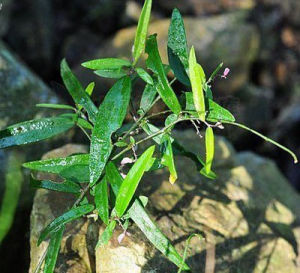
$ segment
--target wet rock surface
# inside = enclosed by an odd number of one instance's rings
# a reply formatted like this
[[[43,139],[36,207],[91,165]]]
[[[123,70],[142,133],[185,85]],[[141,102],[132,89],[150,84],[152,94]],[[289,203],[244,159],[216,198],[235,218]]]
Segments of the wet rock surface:
[[[150,200],[148,209],[158,225],[171,241],[179,252],[183,253],[186,240],[191,233],[200,233],[204,239],[192,238],[187,260],[193,272],[203,272],[209,267],[217,272],[286,272],[291,273],[298,272],[300,268],[298,252],[300,239],[300,221],[299,196],[291,187],[272,161],[249,152],[237,153],[226,139],[218,137],[216,143],[216,152],[215,169],[219,178],[215,181],[205,180],[198,174],[194,165],[189,159],[178,156],[176,162],[179,178],[175,185],[170,185],[168,181],[168,173],[163,170],[145,176],[139,188],[139,194],[149,195]],[[118,227],[108,246],[98,248],[95,255],[93,251],[98,236],[105,228],[90,218],[68,225],[63,239],[61,252],[56,272],[111,272],[117,273],[136,272],[177,272],[176,268],[167,259],[154,249],[141,232],[133,224],[129,229],[131,236],[126,236],[120,245],[116,239],[123,231]],[[31,217],[31,273],[47,244],[45,241],[40,248],[36,248],[36,241],[42,228],[71,205],[73,201],[69,196],[50,192],[43,190],[37,190]],[[186,148],[203,155],[200,139],[190,130],[173,134],[179,142],[188,144]],[[83,147],[68,146],[47,155],[47,158],[61,156],[80,151]]]

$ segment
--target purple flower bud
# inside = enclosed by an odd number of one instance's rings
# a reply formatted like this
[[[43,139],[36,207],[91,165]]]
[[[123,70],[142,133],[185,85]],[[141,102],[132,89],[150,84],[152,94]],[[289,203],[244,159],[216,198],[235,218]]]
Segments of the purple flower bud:
[[[222,76],[220,77],[226,79],[227,79],[228,74],[230,73],[230,69],[229,68],[225,68],[225,69]]]

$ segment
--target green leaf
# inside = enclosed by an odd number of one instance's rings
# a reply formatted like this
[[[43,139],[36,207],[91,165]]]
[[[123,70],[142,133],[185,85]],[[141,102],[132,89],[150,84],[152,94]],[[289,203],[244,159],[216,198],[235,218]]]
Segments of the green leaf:
[[[80,118],[79,117],[76,123],[77,125],[86,129],[92,130],[93,128],[93,127],[87,120]]]
[[[166,166],[169,170],[170,174],[169,181],[171,184],[174,184],[177,179],[177,173],[174,161],[172,145],[170,136],[168,136],[167,139],[167,141],[163,143],[163,154],[161,162],[162,165]]]
[[[99,108],[96,121],[95,126],[92,132],[91,146],[90,151],[90,160],[89,164],[90,170],[90,183],[94,185],[100,177],[108,159],[111,153],[113,146],[111,141],[111,137],[114,132],[121,127],[122,124],[126,115],[131,93],[131,81],[129,77],[124,77],[115,83],[114,85],[107,94]]]
[[[133,50],[134,66],[138,61],[145,48],[146,39],[147,37],[148,27],[150,19],[151,13],[152,4],[152,0],[145,0],[144,5],[139,19],[137,28],[136,33]]]
[[[116,222],[117,221],[113,220],[107,226],[103,233],[102,233],[100,238],[98,242],[97,241],[96,249],[102,246],[107,245],[108,242],[111,238],[113,234],[113,232],[116,226]]]
[[[61,76],[66,87],[68,91],[72,97],[76,105],[81,105],[87,112],[89,116],[89,118],[94,124],[96,117],[97,111],[96,107],[87,93],[83,88],[81,84],[74,74],[72,72],[67,63],[65,59],[63,59],[61,63]]]
[[[110,184],[115,195],[116,197],[123,182],[123,179],[114,163],[110,161],[107,165],[105,170],[106,172],[106,176],[107,180]]]
[[[211,127],[207,127],[205,134],[205,138],[206,154],[206,160],[205,165],[200,172],[200,173],[205,175],[209,177],[214,177],[214,175],[212,171],[211,170],[212,164],[214,157],[214,135],[213,130]]]
[[[157,133],[159,130],[160,129],[150,123],[145,123],[141,125],[142,129],[149,135],[151,135]],[[160,134],[152,138],[154,142],[155,141],[158,144],[162,144],[165,140],[165,134]]]
[[[70,168],[76,168],[77,165],[82,166],[88,166],[89,164],[89,154],[78,154],[80,155],[67,156],[69,157],[43,160],[28,162],[23,164],[23,167],[33,170],[37,171],[46,172],[57,174],[59,174],[66,170]]]
[[[96,70],[117,70],[122,68],[123,67],[130,67],[131,65],[131,63],[127,60],[120,59],[116,58],[105,58],[101,59],[98,59],[89,61],[82,63],[82,66],[89,69]]]
[[[67,117],[58,116],[60,117],[44,118],[35,120],[27,121],[10,126],[0,132],[0,148],[4,148],[17,145],[22,145],[35,142],[53,137],[54,136],[62,133],[72,128],[75,124],[75,120]]]
[[[207,83],[209,83],[214,80],[214,79],[220,70],[223,66],[223,62],[222,64],[221,62],[211,75],[208,80]]]
[[[44,103],[42,104],[36,104],[36,107],[44,108],[59,109],[71,110],[75,110],[75,108],[71,106],[63,104],[52,104]]]
[[[103,222],[107,225],[108,225],[109,221],[109,217],[108,198],[107,181],[106,177],[104,177],[101,182],[96,185],[95,188],[95,203],[98,214]]]
[[[41,242],[45,240],[49,235],[50,234],[57,231],[57,229],[70,222],[76,219],[93,211],[94,207],[93,205],[89,204],[88,205],[84,205],[79,207],[73,208],[62,215],[53,220],[46,228],[42,231],[38,240],[38,247],[41,243]]]
[[[80,193],[81,188],[80,187],[78,184],[70,181],[67,181],[59,183],[51,181],[46,180],[40,181],[32,178],[31,177],[30,182],[31,187],[36,188],[41,188],[56,191],[76,194]]]
[[[62,239],[65,228],[65,226],[63,225],[54,233],[51,234],[50,240],[45,259],[45,264],[43,272],[46,273],[53,273],[55,268],[56,263],[60,248]]]
[[[211,99],[207,99],[207,107],[208,109],[207,120],[213,122],[218,122],[218,121],[222,122],[229,121],[234,122],[235,120],[234,116],[226,109],[222,107]],[[193,94],[190,92],[185,92],[186,98],[186,110],[191,112],[195,111],[194,101],[193,98]]]
[[[108,69],[106,70],[98,70],[94,71],[95,74],[101,77],[107,78],[118,79],[119,79],[127,75],[125,71],[121,69],[112,69],[108,70]]]
[[[91,82],[90,85],[89,83],[85,90],[86,93],[91,97],[95,87],[95,82]]]
[[[140,104],[140,109],[142,109],[145,114],[150,108],[156,96],[157,92],[156,87],[152,85],[147,84],[143,92]]]
[[[183,270],[189,270],[189,267],[184,262],[182,258],[171,244],[169,240],[165,236],[153,222],[146,212],[142,204],[137,200],[133,204],[128,211],[130,217],[136,224],[141,230],[152,244],[161,252],[171,261],[179,267],[183,264]]]
[[[176,78],[185,85],[190,86],[191,84],[187,74],[188,64],[188,56],[187,45],[186,34],[183,20],[181,15],[178,9],[174,9],[172,15],[171,23],[169,28],[168,37],[168,56],[170,65],[173,71]]]
[[[152,146],[146,150],[134,164],[128,173],[122,184],[117,196],[116,201],[115,209],[119,217],[123,217],[122,216],[126,210],[132,198],[141,179],[147,167],[147,162],[152,159],[152,156],[154,152],[156,146]]]
[[[136,71],[140,78],[146,82],[147,84],[152,85],[154,84],[152,77],[142,68],[136,68]]]
[[[193,96],[195,108],[198,114],[200,120],[205,121],[205,103],[203,91],[203,85],[205,82],[205,76],[203,71],[201,67],[197,62],[194,48],[193,46],[190,52],[189,63],[189,69],[191,85],[192,85]]]
[[[148,58],[146,62],[148,68],[152,70],[157,75],[158,79],[154,81],[158,92],[164,102],[175,114],[179,114],[181,111],[181,107],[177,98],[172,88],[169,83],[166,75],[164,69],[158,49],[156,35],[152,35],[148,37],[146,47],[146,53],[148,53]]]
[[[209,99],[213,100],[213,96],[211,88],[206,84],[205,84],[204,88],[205,92],[205,96],[208,100]]]

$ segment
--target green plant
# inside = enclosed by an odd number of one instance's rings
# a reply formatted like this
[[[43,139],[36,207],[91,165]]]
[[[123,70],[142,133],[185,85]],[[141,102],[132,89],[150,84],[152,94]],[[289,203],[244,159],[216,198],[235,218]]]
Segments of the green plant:
[[[75,103],[75,107],[68,105],[41,104],[37,106],[75,111],[54,117],[28,121],[13,125],[0,132],[0,148],[36,142],[62,133],[75,126],[79,127],[90,141],[90,154],[82,154],[66,157],[25,163],[23,166],[32,170],[57,174],[65,180],[61,183],[32,179],[31,183],[33,187],[65,192],[76,195],[77,199],[71,209],[51,222],[41,233],[38,244],[50,237],[48,249],[38,267],[37,272],[45,259],[44,273],[53,272],[65,226],[70,221],[95,212],[107,227],[98,241],[97,248],[105,245],[111,237],[117,224],[121,225],[125,232],[131,220],[138,226],[153,245],[182,270],[189,270],[188,265],[149,217],[145,209],[147,197],[135,196],[135,192],[145,172],[154,171],[161,168],[167,168],[170,173],[170,183],[175,183],[177,176],[174,160],[174,153],[190,157],[196,164],[201,174],[210,179],[214,179],[218,176],[212,171],[214,154],[214,129],[222,129],[224,124],[236,125],[250,131],[290,153],[297,162],[295,154],[278,143],[243,125],[236,123],[233,115],[213,100],[211,84],[224,64],[220,64],[207,80],[204,70],[197,61],[194,47],[188,52],[184,23],[178,10],[174,10],[169,30],[168,45],[169,66],[162,63],[158,49],[156,35],[147,36],[147,32],[152,4],[152,0],[146,0],[139,21],[134,44],[132,61],[110,58],[88,61],[81,65],[92,70],[99,76],[117,79],[116,82],[106,95],[98,109],[90,98],[96,84],[92,83],[84,89],[64,59],[61,64],[61,75],[64,83]],[[171,135],[172,130],[178,122],[192,122],[199,133],[199,126],[206,126],[205,136],[206,158],[202,159],[184,149]],[[138,78],[142,79],[146,84],[137,113],[138,117],[133,114],[133,124],[129,127],[123,124],[131,99],[131,90]],[[186,86],[183,100],[178,99],[167,77],[169,71],[173,72],[176,79]],[[165,121],[165,126],[160,129],[149,122],[153,116],[166,114],[170,113]],[[169,110],[149,115],[149,110],[161,99]],[[138,156],[135,147],[148,140],[153,140],[155,144]],[[133,164],[124,179],[117,166],[126,164]],[[137,66],[144,51],[149,55],[146,61],[147,70]],[[134,138],[142,129],[147,136],[138,140]],[[88,194],[94,197],[92,203],[84,196]],[[132,158],[124,157],[126,152],[132,152]],[[222,77],[228,74],[228,68]],[[156,145],[159,151],[155,153]],[[131,109],[134,114],[136,109]]]

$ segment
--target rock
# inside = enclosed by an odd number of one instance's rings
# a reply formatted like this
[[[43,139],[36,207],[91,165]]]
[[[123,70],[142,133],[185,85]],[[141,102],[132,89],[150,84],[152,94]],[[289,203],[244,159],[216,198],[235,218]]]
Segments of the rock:
[[[12,4],[13,4],[13,0],[2,0],[0,4],[0,37],[2,37],[6,32],[7,31],[10,19]]]
[[[185,157],[177,157],[176,164],[179,177],[178,181],[172,187],[168,181],[168,173],[163,170],[145,176],[139,189],[139,194],[149,195],[148,209],[160,228],[175,246],[178,251],[182,254],[188,237],[191,233],[199,233],[206,238],[201,240],[193,238],[190,244],[187,261],[193,272],[203,272],[209,268],[213,272],[251,272],[290,273],[299,272],[300,262],[298,254],[300,238],[300,209],[299,205],[300,197],[293,190],[272,161],[249,152],[237,153],[224,138],[216,137],[216,158],[213,166],[219,178],[215,181],[207,180],[199,175],[193,163]],[[96,244],[97,232],[101,233],[105,227],[86,219],[68,225],[62,243],[62,248],[56,272],[90,272],[92,267],[96,273],[109,272],[119,273],[176,272],[176,267],[151,246],[143,234],[133,225],[128,229],[132,236],[126,236],[120,245],[116,239],[123,231],[118,227],[108,245],[97,250],[95,256],[91,250]],[[42,190],[37,190],[31,218],[31,271],[48,243],[46,241],[38,249],[35,244],[40,231],[46,224],[68,207],[71,198]],[[201,152],[201,142],[194,132],[188,130],[181,132],[175,132],[174,136],[182,143],[186,143],[189,150]],[[71,153],[68,149],[64,155]]]
[[[235,92],[247,82],[249,75],[249,68],[255,57],[258,49],[259,41],[259,37],[254,26],[245,22],[246,13],[241,12],[234,13],[211,17],[203,19],[189,18],[185,18],[185,23],[189,45],[194,45],[197,53],[198,60],[204,68],[207,74],[212,73],[219,63],[224,62],[225,67],[230,67],[231,73],[227,80],[221,82],[216,80],[217,89],[227,94]],[[135,27],[130,27],[119,31],[112,39],[107,41],[92,58],[103,57],[116,57],[127,58],[131,55],[131,51],[136,29]],[[159,48],[163,62],[167,64],[167,38],[169,25],[170,23],[169,19],[164,19],[153,22],[150,26],[149,33],[158,33],[158,40]],[[81,74],[81,79],[84,81],[90,80],[90,71],[86,72],[86,69],[78,68]]]

